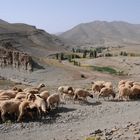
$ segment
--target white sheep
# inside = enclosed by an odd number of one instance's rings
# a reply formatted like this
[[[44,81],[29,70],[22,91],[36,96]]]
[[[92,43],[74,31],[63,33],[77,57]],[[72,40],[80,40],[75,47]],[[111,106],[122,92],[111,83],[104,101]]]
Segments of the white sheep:
[[[46,91],[42,91],[39,95],[46,101],[47,101],[47,99],[50,95],[49,91],[45,90]]]
[[[41,89],[41,88],[45,87],[45,85],[41,83],[42,84],[40,84],[36,87],[32,87],[26,88],[22,91],[27,92],[28,92],[36,94],[38,94]]]
[[[57,93],[55,93],[51,95],[47,98],[47,103],[49,108],[52,109],[55,107],[58,107],[60,103],[60,95]]]
[[[47,107],[45,100],[43,98],[42,99],[40,95],[35,95],[34,103],[35,103],[38,109],[38,111],[41,117],[42,117],[43,113],[45,115],[47,111],[46,105]]]
[[[113,89],[113,86],[111,82],[106,82],[102,85],[104,85],[103,89],[105,87]]]

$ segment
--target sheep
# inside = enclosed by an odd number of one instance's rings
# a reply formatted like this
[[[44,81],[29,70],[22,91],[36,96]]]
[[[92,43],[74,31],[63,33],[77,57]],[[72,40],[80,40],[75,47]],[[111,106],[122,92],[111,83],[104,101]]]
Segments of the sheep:
[[[0,106],[1,110],[1,117],[3,122],[5,122],[6,118],[5,117],[6,113],[11,114],[9,115],[14,114],[16,116],[18,116],[19,112],[18,107],[19,109],[20,101],[11,100],[7,100],[2,102],[1,102]]]
[[[119,97],[117,98],[122,99],[129,100],[129,98],[132,94],[132,91],[130,86],[121,85],[120,87],[119,85]]]
[[[47,107],[45,100],[43,98],[42,99],[40,95],[35,95],[34,103],[35,103],[38,109],[39,114],[42,118],[42,115],[44,115],[48,112],[47,111],[46,105]]]
[[[60,96],[61,94],[63,98],[62,99],[66,100],[66,96],[67,97],[70,99],[72,99],[74,95],[74,89],[70,86],[61,86],[58,88],[58,92],[60,93]]]
[[[0,96],[9,96],[9,98],[15,98],[15,97],[18,92],[19,91],[13,91],[8,90],[1,92]]]
[[[22,102],[21,103],[19,106],[19,115],[17,121],[18,122],[22,121],[24,116],[26,115],[27,116],[28,114],[28,118],[29,116],[32,120],[34,118],[32,113],[29,111],[33,111],[31,110],[38,107],[32,102],[27,100],[25,100]]]
[[[46,90],[44,91],[43,91],[39,94],[46,102],[47,100],[47,99],[50,95],[50,93]]]
[[[4,90],[0,90],[0,96],[1,94],[1,93],[6,92],[20,92],[24,91],[20,88],[14,87],[12,89]]]
[[[127,80],[121,80],[120,82],[119,80],[118,86],[123,85],[125,84]]]
[[[92,82],[92,91],[97,92],[99,93],[101,89],[105,86],[104,83],[105,85],[105,81],[95,81],[97,82]]]
[[[55,93],[51,95],[47,98],[47,103],[49,108],[52,109],[55,107],[59,107],[58,106],[60,103],[60,95],[57,93]]]
[[[41,89],[41,88],[45,87],[45,85],[41,83],[41,85],[40,83],[37,87],[27,88],[22,91],[27,92],[29,92],[34,94],[38,94]]]
[[[74,96],[74,91],[68,91],[67,93],[63,93],[63,98],[66,102],[66,99],[68,99],[72,100]]]
[[[11,98],[10,97],[6,95],[7,96],[0,96],[0,101],[6,100],[10,100]]]
[[[74,94],[75,94],[73,99],[76,100],[80,100],[81,98],[82,101],[86,101],[87,103],[87,96],[91,97],[92,99],[93,97],[93,95],[87,91],[79,88],[77,89],[75,89]]]
[[[21,100],[21,101],[25,99],[27,95],[27,93],[23,92],[18,92],[15,97],[15,99],[20,100]]]
[[[139,85],[140,87],[140,82],[134,82],[133,85]]]
[[[131,86],[131,90],[132,94],[131,98],[140,98],[140,85],[135,84],[132,88]]]
[[[133,87],[134,81],[126,81],[125,84],[126,87]]]
[[[70,86],[61,86],[58,88],[58,92],[62,94],[65,93],[66,95],[69,91],[73,92],[73,88]]]
[[[104,85],[104,87],[111,88],[112,90],[113,86],[111,82],[106,82],[102,85]]]
[[[112,90],[114,89],[109,87],[111,86],[107,87],[103,87],[98,95],[98,100],[100,96],[101,97],[104,97],[102,98],[107,97],[108,97],[108,100],[111,95],[114,99],[116,95],[114,91]],[[105,99],[104,98],[104,100],[105,100]]]

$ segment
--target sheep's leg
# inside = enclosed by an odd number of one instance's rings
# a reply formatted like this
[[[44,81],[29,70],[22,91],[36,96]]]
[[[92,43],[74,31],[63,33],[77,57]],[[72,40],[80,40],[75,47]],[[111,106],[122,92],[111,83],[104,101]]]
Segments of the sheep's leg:
[[[67,100],[66,102],[67,98],[66,100],[66,96],[67,95],[63,94],[63,100],[66,104]]]
[[[38,112],[38,118],[41,119],[42,117],[41,110],[38,106],[37,108]]]
[[[56,104],[56,105],[58,109],[59,103],[59,102],[58,100]]]
[[[32,120],[34,119],[33,114],[30,112],[28,112],[29,115]]]
[[[86,96],[84,99],[85,102],[88,102]]]
[[[108,95],[108,99],[109,101],[109,97]]]
[[[18,117],[17,122],[20,122],[22,119],[23,113],[20,113]]]
[[[3,111],[1,111],[1,118],[4,123],[6,119],[5,118],[5,112]]]
[[[98,100],[99,102],[100,95],[99,93],[97,98]]]

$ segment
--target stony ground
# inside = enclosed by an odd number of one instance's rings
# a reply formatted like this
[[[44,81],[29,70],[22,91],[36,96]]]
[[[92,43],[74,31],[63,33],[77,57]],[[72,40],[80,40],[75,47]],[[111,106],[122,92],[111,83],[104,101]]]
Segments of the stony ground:
[[[79,103],[73,104],[72,102],[68,102],[62,105],[58,108],[49,113],[47,117],[39,121],[22,123],[14,123],[8,122],[0,125],[0,135],[2,140],[13,140],[18,139],[25,140],[36,139],[47,140],[45,139],[52,140],[83,140],[87,137],[92,136],[99,136],[102,138],[115,139],[113,140],[128,139],[128,138],[131,140],[135,138],[140,138],[140,129],[139,125],[140,115],[138,112],[140,112],[140,106],[139,101],[122,102],[110,101],[103,101],[97,102],[96,99],[92,100],[90,98],[89,103],[85,104],[77,104]]]
[[[3,124],[0,124],[0,140],[13,140],[17,139],[24,140],[60,140],[84,140],[88,137],[99,137],[102,139],[125,140],[138,140],[140,137],[140,126],[139,128],[140,120],[140,106],[139,101],[120,101],[120,102],[116,100],[112,101],[105,101],[101,99],[98,101],[95,96],[93,100],[88,98],[89,103],[80,104],[69,101],[65,104],[61,104],[59,108],[53,110],[48,114],[46,118],[42,118],[41,120],[29,122],[19,123],[14,123],[9,121]],[[102,80],[109,81],[113,82],[114,87],[117,93],[117,84],[120,79],[132,79],[140,82],[138,71],[136,68],[137,75],[131,75],[123,77],[119,76],[111,75],[83,69],[72,66],[66,63],[63,63],[57,68],[53,65],[43,70],[39,70],[32,74],[28,73],[22,73],[14,72],[11,79],[15,80],[17,77],[19,83],[20,79],[26,84],[31,84],[36,85],[41,82],[47,85],[46,89],[53,93],[57,91],[58,86],[63,85],[71,85],[76,88],[77,87],[85,88],[90,90],[91,86],[91,81]],[[13,83],[5,81],[0,81],[0,88],[7,88],[14,85]],[[6,74],[8,78],[11,76],[10,72],[8,70],[0,70],[0,74]],[[86,77],[80,77],[82,73]],[[134,68],[132,71],[134,72]]]

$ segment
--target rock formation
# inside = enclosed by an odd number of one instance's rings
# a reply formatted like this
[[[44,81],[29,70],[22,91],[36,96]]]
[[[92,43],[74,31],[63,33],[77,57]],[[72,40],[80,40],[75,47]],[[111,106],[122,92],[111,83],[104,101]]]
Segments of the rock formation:
[[[17,50],[8,49],[6,48],[0,47],[0,67],[4,68],[5,67],[11,66],[13,68],[21,69],[31,71],[33,71],[33,62],[32,57],[25,53]]]

